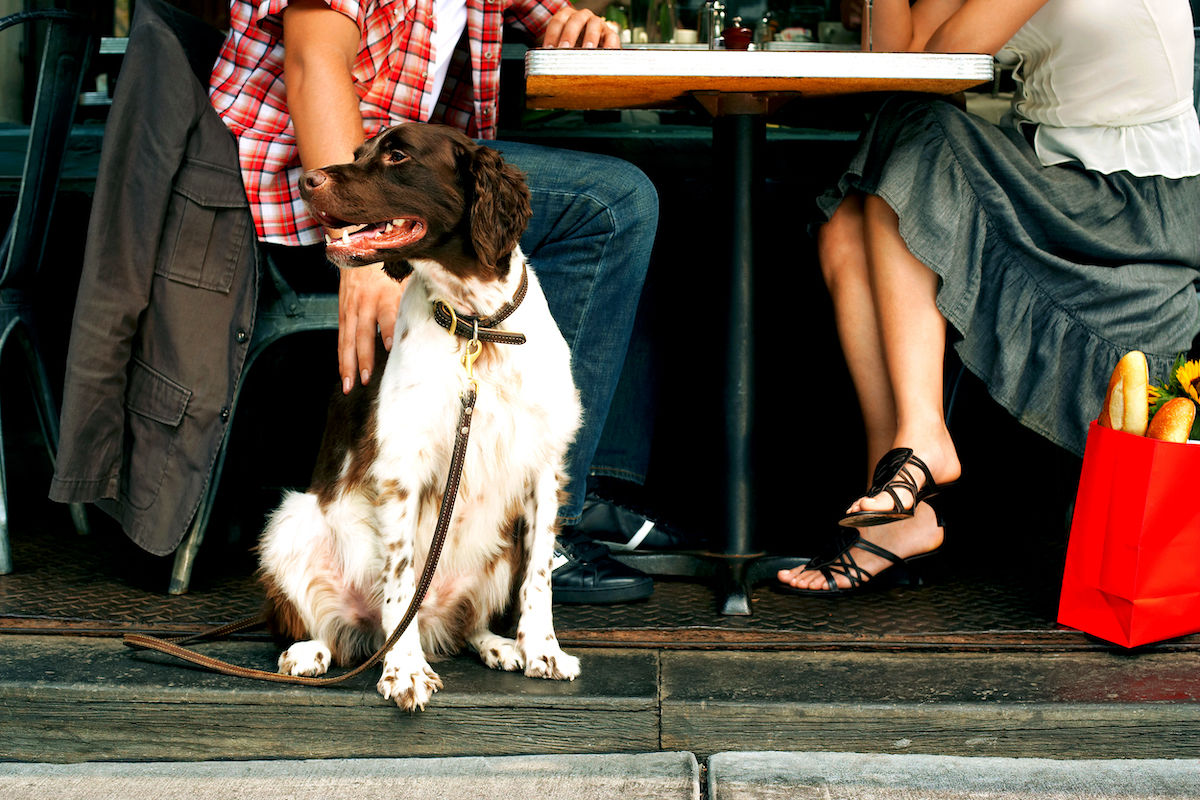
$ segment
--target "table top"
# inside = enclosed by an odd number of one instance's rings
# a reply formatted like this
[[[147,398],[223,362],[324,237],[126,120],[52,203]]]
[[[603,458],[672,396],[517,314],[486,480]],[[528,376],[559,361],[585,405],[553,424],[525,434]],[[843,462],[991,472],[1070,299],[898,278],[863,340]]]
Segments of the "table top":
[[[967,54],[895,53],[828,50],[731,51],[699,49],[630,48],[617,50],[537,49],[525,54],[527,106],[546,109],[676,108],[698,93],[772,93],[814,97],[885,91],[907,91],[950,94],[993,80],[993,58],[989,55]]]

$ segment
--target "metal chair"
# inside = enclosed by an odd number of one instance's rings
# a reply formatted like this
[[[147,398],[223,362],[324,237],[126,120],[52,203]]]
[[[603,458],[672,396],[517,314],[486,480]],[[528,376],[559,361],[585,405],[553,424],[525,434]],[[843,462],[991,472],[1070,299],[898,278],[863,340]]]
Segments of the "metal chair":
[[[58,442],[58,412],[37,339],[28,289],[42,261],[65,149],[92,41],[88,18],[60,10],[51,9],[13,14],[0,19],[0,31],[22,25],[45,24],[46,32],[38,76],[36,98],[16,209],[0,247],[0,354],[11,339],[20,343],[43,438],[53,464]],[[8,538],[7,493],[2,438],[0,438],[0,574],[11,572],[12,564]],[[70,509],[76,530],[82,534],[88,530],[83,504],[71,504]]]

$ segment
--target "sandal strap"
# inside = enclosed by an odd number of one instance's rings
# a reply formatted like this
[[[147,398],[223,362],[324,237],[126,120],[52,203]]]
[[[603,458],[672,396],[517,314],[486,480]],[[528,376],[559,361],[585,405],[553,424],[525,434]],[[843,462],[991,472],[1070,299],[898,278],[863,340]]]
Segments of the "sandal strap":
[[[850,552],[855,546],[870,552],[875,552],[874,545],[861,537],[857,536],[847,544],[843,550],[831,561],[822,567],[820,571],[825,576],[831,590],[837,590],[836,582],[832,576],[839,573],[850,581],[850,589],[855,589],[874,578],[874,574],[862,568]]]
[[[930,470],[923,460],[916,456],[912,448],[895,448],[884,455],[877,464],[872,480],[872,484],[866,496],[874,497],[886,491],[891,496],[893,503],[892,513],[909,513],[923,498],[936,493],[940,488],[934,480]],[[909,470],[909,464],[916,467],[924,474],[925,482],[919,488],[916,479]],[[901,488],[911,495],[912,505],[906,506],[896,491]]]
[[[893,566],[898,566],[904,563],[905,559],[888,550],[877,544],[865,539],[860,536],[854,545],[859,548],[885,559],[891,562]]]
[[[855,547],[890,561],[894,567],[905,563],[905,559],[881,546],[863,538],[859,535],[848,543],[843,550],[826,563],[812,566],[825,578],[829,591],[846,591],[856,589],[873,579],[875,574],[861,567],[850,551]],[[837,586],[834,575],[843,575],[851,585],[844,589]]]

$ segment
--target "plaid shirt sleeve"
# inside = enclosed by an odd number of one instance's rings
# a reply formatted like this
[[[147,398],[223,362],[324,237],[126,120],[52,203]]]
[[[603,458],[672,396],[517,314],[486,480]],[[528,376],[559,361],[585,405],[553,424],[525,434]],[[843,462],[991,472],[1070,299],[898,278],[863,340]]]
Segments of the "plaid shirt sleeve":
[[[560,10],[571,4],[564,0],[514,0],[505,7],[505,18],[530,34],[539,43],[551,18]]]
[[[256,11],[253,18],[256,25],[273,36],[282,38],[282,25],[281,14],[289,4],[290,0],[258,0]],[[361,3],[356,0],[324,0],[331,9],[339,12],[355,21],[361,31],[365,30],[366,3]]]

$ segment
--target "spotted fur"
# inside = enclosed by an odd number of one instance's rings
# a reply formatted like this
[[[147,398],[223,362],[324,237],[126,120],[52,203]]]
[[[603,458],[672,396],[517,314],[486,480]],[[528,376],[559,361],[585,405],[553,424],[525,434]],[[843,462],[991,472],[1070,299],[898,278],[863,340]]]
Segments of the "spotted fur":
[[[524,345],[484,344],[485,355],[474,363],[478,394],[461,483],[445,547],[415,622],[386,656],[377,689],[404,710],[422,709],[443,684],[425,656],[471,647],[490,668],[524,671],[530,677],[573,679],[579,674],[579,660],[561,651],[553,630],[549,573],[565,453],[580,423],[580,405],[570,372],[568,348],[550,314],[536,277],[516,243],[530,213],[524,179],[493,152],[448,129],[410,124],[387,130],[361,148],[354,163],[306,174],[306,198],[320,219],[350,224],[404,217],[425,235],[391,250],[354,240],[335,256],[345,267],[381,259],[392,276],[411,275],[402,301],[392,351],[369,384],[333,401],[312,487],[305,493],[289,493],[269,520],[261,542],[261,571],[283,632],[299,640],[280,655],[280,672],[319,676],[333,663],[348,664],[379,647],[405,614],[427,556],[447,476],[462,393],[469,383],[462,359],[467,342],[437,325],[430,312],[434,298],[445,300],[460,313],[487,317],[513,297],[526,267],[529,285],[525,299],[502,327],[528,336]],[[514,639],[492,629],[505,616],[516,619]]]

